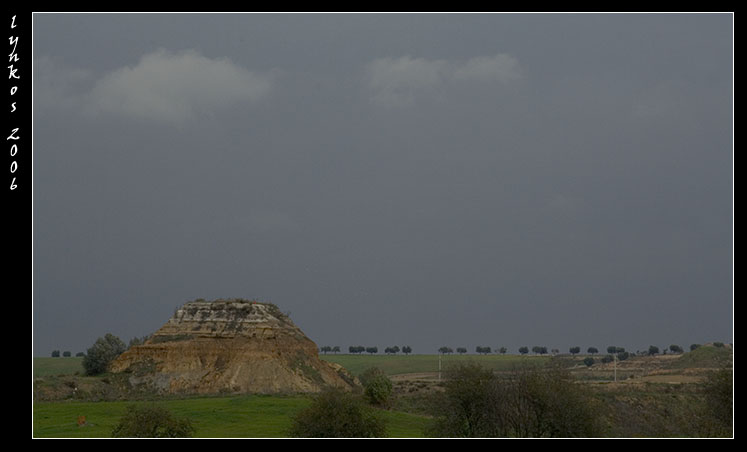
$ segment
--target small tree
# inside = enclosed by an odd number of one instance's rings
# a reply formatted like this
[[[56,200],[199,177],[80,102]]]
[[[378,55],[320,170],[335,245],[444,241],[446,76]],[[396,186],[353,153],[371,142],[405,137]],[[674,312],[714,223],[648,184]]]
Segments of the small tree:
[[[297,414],[293,419],[289,433],[291,437],[312,438],[373,438],[384,437],[386,433],[386,425],[383,419],[376,410],[365,404],[360,398],[339,389],[327,389],[315,397],[311,405]]]
[[[378,353],[378,348],[374,346],[375,347],[366,347],[365,351],[370,354],[374,354]]]
[[[156,405],[151,404],[142,406],[138,405],[132,405],[128,407],[125,414],[114,428],[111,435],[116,438],[169,438],[192,437],[195,430],[189,419],[177,419],[166,409]]]
[[[332,348],[332,352],[336,354],[340,352],[341,350],[340,346],[335,346]]]
[[[407,355],[412,352],[412,348],[409,346],[403,346],[402,348],[402,352],[406,355]]]
[[[694,351],[696,349],[700,347],[700,344],[691,344],[690,347],[690,351]]]
[[[594,358],[590,357],[586,357],[583,361],[584,363],[587,367],[591,367],[594,363]]]
[[[500,349],[498,349],[499,353],[503,355],[505,355],[507,352],[507,348],[505,347],[500,347]]]
[[[320,348],[320,351],[324,353],[325,355],[332,350],[332,347],[330,346],[324,346]]]
[[[589,437],[598,436],[601,427],[592,401],[567,371],[557,367],[540,368],[533,366],[518,369],[499,377],[490,370],[477,364],[462,363],[447,369],[443,392],[438,395],[437,411],[430,432],[431,436],[452,437]]]
[[[88,349],[86,355],[83,359],[82,364],[87,375],[95,375],[105,372],[112,361],[127,349],[127,347],[122,340],[108,332],[104,337],[99,338],[92,347]]]
[[[683,349],[679,345],[673,344],[669,346],[669,349],[672,353],[679,354],[683,353]]]
[[[569,350],[569,352],[573,355],[580,353],[580,347],[576,346],[575,347],[571,347]]]
[[[71,357],[72,355],[70,351],[64,351],[62,355],[64,357]]]
[[[625,352],[625,348],[621,347],[614,346],[610,346],[607,348],[607,352],[610,354],[616,354]]]
[[[598,353],[598,349],[595,347],[589,347],[586,352],[592,355]]]
[[[464,347],[457,347],[456,352],[460,354],[462,354],[467,353],[467,349]]]
[[[525,355],[529,353],[529,350],[527,346],[523,346],[518,349],[521,355]]]
[[[659,349],[657,346],[651,345],[648,350],[648,355],[651,356],[652,356],[659,353]]]
[[[379,368],[369,368],[361,374],[359,378],[364,388],[364,394],[369,403],[373,405],[384,405],[388,402],[393,390],[393,385],[390,379]]]

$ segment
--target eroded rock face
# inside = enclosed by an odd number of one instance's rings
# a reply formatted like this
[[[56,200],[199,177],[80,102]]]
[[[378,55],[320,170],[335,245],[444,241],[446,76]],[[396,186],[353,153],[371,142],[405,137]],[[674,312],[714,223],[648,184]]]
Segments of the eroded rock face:
[[[136,385],[143,384],[163,392],[174,393],[282,393],[317,392],[329,386],[347,389],[354,387],[354,379],[341,367],[319,359],[316,345],[274,305],[243,300],[218,300],[213,302],[199,301],[187,303],[176,311],[175,315],[142,345],[132,347],[112,363],[110,371],[131,373],[130,381]]]

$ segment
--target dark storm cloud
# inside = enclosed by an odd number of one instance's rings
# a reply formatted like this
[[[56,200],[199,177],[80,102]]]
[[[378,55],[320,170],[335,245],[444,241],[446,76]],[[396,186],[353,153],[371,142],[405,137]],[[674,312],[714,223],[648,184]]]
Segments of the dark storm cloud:
[[[41,356],[54,349],[83,350],[108,331],[127,339],[150,333],[166,321],[177,305],[194,298],[255,297],[275,302],[319,345],[412,345],[416,352],[431,353],[441,346],[498,346],[545,345],[563,350],[572,345],[641,347],[732,339],[733,242],[732,17],[726,15],[94,15],[43,14],[34,20],[34,347]]]

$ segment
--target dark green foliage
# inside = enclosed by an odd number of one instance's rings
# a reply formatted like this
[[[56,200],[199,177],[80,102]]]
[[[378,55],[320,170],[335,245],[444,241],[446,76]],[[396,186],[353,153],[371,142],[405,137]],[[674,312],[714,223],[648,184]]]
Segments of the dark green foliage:
[[[437,403],[438,411],[430,435],[442,437],[591,437],[600,436],[601,431],[592,402],[566,371],[556,367],[540,368],[532,366],[516,370],[505,376],[498,376],[478,364],[468,363],[449,368],[443,394]]]
[[[580,347],[576,346],[575,347],[571,347],[569,350],[569,352],[573,355],[580,353]]]
[[[370,404],[382,406],[386,405],[393,391],[393,385],[390,379],[379,368],[370,368],[363,372],[359,377],[364,389],[364,395]]]
[[[721,368],[710,372],[706,378],[701,384],[700,389],[705,399],[704,418],[702,424],[705,436],[726,437],[733,435],[733,396],[734,392],[733,379],[733,370],[729,367],[725,366]]]
[[[97,339],[93,346],[87,350],[86,356],[83,359],[82,364],[87,375],[95,375],[105,372],[112,361],[127,349],[127,347],[122,340],[108,332],[104,337]]]
[[[71,357],[72,355],[70,351],[64,351],[62,355],[64,357]]]
[[[598,353],[598,349],[595,347],[590,347],[587,349],[587,353],[592,354],[592,355]]]
[[[192,437],[195,430],[191,423],[188,419],[176,419],[167,409],[154,405],[130,405],[125,414],[114,428],[111,435],[116,438],[175,438]]]
[[[505,422],[501,415],[499,408],[502,404],[501,398],[503,394],[498,390],[497,381],[490,370],[484,368],[478,364],[464,363],[447,369],[445,373],[446,378],[444,394],[435,405],[438,411],[436,419],[429,434],[438,437],[494,437],[505,436]]]
[[[385,423],[376,410],[365,403],[361,398],[338,389],[329,389],[316,396],[311,405],[297,414],[293,419],[289,434],[293,437],[302,438],[371,438],[384,437],[386,433]]]
[[[585,365],[589,367],[593,365],[594,363],[594,358],[590,357],[586,357],[583,361]]]
[[[679,354],[683,353],[683,349],[679,345],[673,344],[669,346],[669,350],[673,353]]]
[[[651,345],[648,350],[648,355],[652,356],[660,353],[658,346]]]
[[[52,350],[51,357],[60,357],[60,351],[58,350],[54,350],[53,352]]]

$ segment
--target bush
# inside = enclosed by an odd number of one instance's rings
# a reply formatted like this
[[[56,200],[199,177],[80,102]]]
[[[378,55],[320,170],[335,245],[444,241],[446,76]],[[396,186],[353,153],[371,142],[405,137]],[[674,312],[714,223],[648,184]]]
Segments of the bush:
[[[82,359],[82,364],[87,375],[95,375],[106,372],[109,365],[112,361],[128,348],[121,339],[111,334],[107,333],[104,337],[97,339],[93,346],[87,350],[86,356]]]
[[[731,368],[726,365],[716,370],[711,371],[700,385],[700,389],[705,399],[705,413],[703,417],[702,429],[705,436],[722,437],[728,437],[733,435],[733,395],[734,391],[733,380],[733,372]]]
[[[386,405],[393,391],[393,386],[391,381],[379,368],[371,368],[362,373],[359,378],[364,388],[364,394],[369,403],[373,405]]]
[[[593,365],[594,363],[594,358],[590,357],[586,357],[583,361],[586,366],[589,367]]]
[[[310,407],[298,413],[293,419],[291,428],[289,433],[291,437],[310,438],[371,438],[384,437],[386,433],[385,423],[375,409],[369,406],[360,398],[339,389],[327,389],[315,397]]]
[[[568,372],[556,367],[545,368],[529,366],[515,370],[507,376],[499,377],[478,364],[460,364],[448,370],[444,391],[437,403],[439,409],[430,432],[433,436],[452,437],[589,437],[600,436],[600,426],[597,414],[591,400],[574,381]]]
[[[135,405],[130,405],[125,414],[114,428],[111,435],[116,438],[169,438],[192,437],[194,433],[194,428],[188,419],[176,419],[167,409],[154,405],[147,405],[143,406]]]

